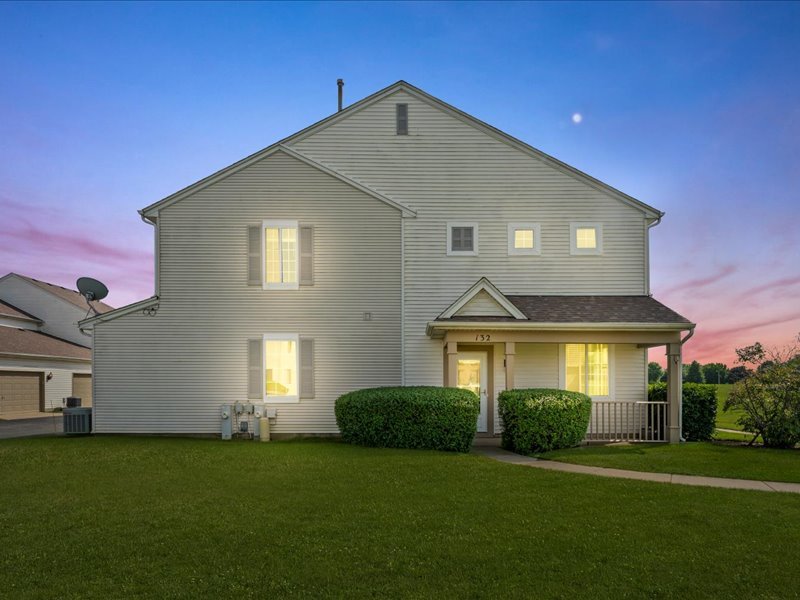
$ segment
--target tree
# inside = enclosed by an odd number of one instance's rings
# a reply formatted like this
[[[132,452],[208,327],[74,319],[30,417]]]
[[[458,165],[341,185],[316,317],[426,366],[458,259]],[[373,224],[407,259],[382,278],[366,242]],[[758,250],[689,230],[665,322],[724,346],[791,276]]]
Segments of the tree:
[[[735,350],[739,361],[744,366],[749,364],[756,368],[735,384],[724,406],[724,410],[736,409],[744,412],[737,422],[747,431],[754,435],[751,445],[760,434],[766,447],[793,448],[800,440],[800,366],[795,360],[797,346],[781,351],[777,350],[766,351],[760,343]]]
[[[728,379],[727,383],[734,384],[743,379],[747,377],[750,373],[750,369],[742,365],[736,366],[730,369],[728,373]]]
[[[684,378],[684,381],[691,383],[704,383],[703,374],[699,362],[695,360],[690,365],[688,369]]]
[[[725,364],[719,363],[710,363],[703,366],[702,369],[705,382],[711,384],[723,384],[728,382],[728,368]]]
[[[654,362],[648,362],[648,383],[654,383],[658,382],[661,378],[664,372],[662,368],[658,363]]]

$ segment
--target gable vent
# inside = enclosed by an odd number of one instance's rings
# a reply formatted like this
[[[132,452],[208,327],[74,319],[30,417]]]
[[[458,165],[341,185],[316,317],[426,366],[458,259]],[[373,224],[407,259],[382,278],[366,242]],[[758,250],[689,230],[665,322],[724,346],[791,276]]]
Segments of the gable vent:
[[[402,103],[404,104],[396,104],[396,131],[397,135],[408,135],[408,104]]]

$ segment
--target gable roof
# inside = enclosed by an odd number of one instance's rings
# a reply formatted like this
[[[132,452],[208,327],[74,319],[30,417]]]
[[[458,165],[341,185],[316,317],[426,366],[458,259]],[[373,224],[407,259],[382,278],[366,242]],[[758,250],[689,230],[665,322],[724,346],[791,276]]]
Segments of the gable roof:
[[[457,300],[441,313],[437,320],[452,318],[457,321],[465,317],[455,316],[462,309],[474,298],[479,294],[483,293],[487,294],[507,313],[507,317],[493,317],[509,320],[524,320],[528,318],[522,312],[487,279],[484,277],[479,280],[463,294]],[[483,317],[467,317],[482,319]]]
[[[641,210],[650,218],[658,219],[664,216],[663,212],[561,161],[435,97],[405,81],[400,80],[303,129],[218,171],[203,179],[140,210],[140,215],[145,218],[152,218],[162,208],[210,185],[269,155],[279,147],[286,149],[287,144],[298,141],[331,125],[378,101],[399,91],[404,91],[472,126],[492,137],[544,162],[554,168],[616,198],[625,203]],[[328,167],[323,167],[325,171],[351,183],[355,181]],[[357,184],[363,190],[385,201],[386,197],[362,184]],[[402,207],[405,215],[415,215],[414,211],[395,201],[391,202]],[[308,163],[318,167],[322,167],[320,163],[304,157]]]
[[[0,299],[0,316],[39,323],[43,323],[41,319]]]
[[[139,211],[140,215],[145,218],[152,217],[157,211],[213,184],[275,153],[280,151],[341,181],[401,211],[404,216],[415,216],[417,212],[410,208],[326,165],[311,158],[297,150],[284,145],[281,141],[270,146],[175,193]]]
[[[85,361],[91,361],[91,349],[48,334],[37,331],[12,327],[0,327],[0,355],[55,358]]]
[[[533,323],[576,324],[642,324],[695,326],[691,321],[650,296],[581,296],[509,295],[504,297],[524,315],[525,320]],[[515,321],[513,317],[463,316],[445,316],[444,312],[436,321]]]
[[[79,308],[87,309],[86,299],[77,291],[12,272],[4,276],[0,280],[13,276],[20,278],[37,287]],[[100,301],[95,301],[93,304],[99,313],[108,312],[114,308]]]

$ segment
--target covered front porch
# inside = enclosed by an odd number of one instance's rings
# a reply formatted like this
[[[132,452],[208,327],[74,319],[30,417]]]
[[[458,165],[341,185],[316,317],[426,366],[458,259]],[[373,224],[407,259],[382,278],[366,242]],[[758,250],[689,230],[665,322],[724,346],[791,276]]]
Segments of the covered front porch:
[[[470,389],[481,397],[481,410],[478,425],[479,436],[494,436],[502,433],[497,400],[502,390],[520,388],[558,388],[584,393],[593,399],[591,420],[585,439],[589,442],[633,441],[638,442],[677,442],[681,441],[682,345],[691,334],[694,325],[650,297],[590,297],[504,296],[486,280],[482,280],[427,327],[427,336],[442,343],[443,385]],[[648,349],[662,346],[667,356],[667,399],[662,402],[649,402],[647,375]]]

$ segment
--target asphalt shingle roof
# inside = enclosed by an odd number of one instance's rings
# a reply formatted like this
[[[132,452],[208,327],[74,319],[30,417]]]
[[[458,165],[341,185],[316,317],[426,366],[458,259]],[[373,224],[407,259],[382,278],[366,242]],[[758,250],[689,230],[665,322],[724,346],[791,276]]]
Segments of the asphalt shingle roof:
[[[18,276],[43,289],[81,308],[88,309],[85,298],[77,291],[22,275],[17,274]],[[104,313],[115,309],[101,301],[94,301],[93,305],[99,313]]]
[[[689,320],[650,296],[551,296],[529,295],[506,295],[507,299],[511,302],[532,322],[547,323],[645,323],[649,324],[676,323],[692,324]],[[511,317],[502,317],[460,316],[441,320],[448,321],[516,321]]]
[[[59,357],[91,361],[91,349],[38,331],[4,326],[0,326],[0,354],[12,354]]]

